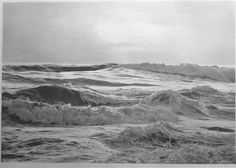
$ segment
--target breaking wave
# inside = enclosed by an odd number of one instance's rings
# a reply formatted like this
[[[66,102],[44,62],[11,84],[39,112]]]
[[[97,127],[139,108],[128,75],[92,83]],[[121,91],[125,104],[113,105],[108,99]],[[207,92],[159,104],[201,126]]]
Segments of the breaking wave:
[[[75,125],[102,125],[122,123],[149,123],[163,120],[165,121],[176,122],[180,116],[199,119],[216,118],[231,120],[235,115],[234,111],[235,107],[229,107],[223,103],[222,106],[214,106],[214,102],[222,101],[223,102],[233,102],[236,96],[225,93],[224,94],[212,88],[204,86],[195,88],[188,90],[173,91],[171,90],[158,91],[142,99],[129,99],[113,98],[96,93],[80,91],[52,85],[53,86],[42,86],[34,88],[20,90],[14,94],[3,93],[3,115],[6,122],[4,123],[11,123],[11,119],[15,122],[23,122],[37,124]],[[210,102],[206,102],[203,94],[200,90],[208,91],[207,97],[211,100]],[[6,99],[7,96],[10,99]]]
[[[50,105],[45,103],[31,102],[17,99],[14,100],[3,102],[3,123],[12,125],[13,124],[22,123],[27,124],[38,124],[67,125],[104,125],[122,123],[147,123],[159,121],[161,120],[174,122],[178,120],[177,116],[171,112],[168,108],[161,107],[157,107],[154,109],[149,109],[148,106],[144,106],[138,105],[114,107],[106,106],[99,106],[95,107],[83,106],[60,105]]]

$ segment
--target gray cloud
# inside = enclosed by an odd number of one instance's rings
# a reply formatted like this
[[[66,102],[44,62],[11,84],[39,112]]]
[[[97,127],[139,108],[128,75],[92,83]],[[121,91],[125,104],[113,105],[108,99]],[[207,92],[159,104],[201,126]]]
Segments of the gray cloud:
[[[34,62],[69,63],[92,63],[115,62],[119,63],[136,62],[164,62],[168,64],[178,64],[184,62],[202,64],[221,64],[230,65],[234,64],[234,10],[231,2],[162,2],[88,2],[66,3],[4,3],[3,28],[3,62],[19,62],[23,63]]]

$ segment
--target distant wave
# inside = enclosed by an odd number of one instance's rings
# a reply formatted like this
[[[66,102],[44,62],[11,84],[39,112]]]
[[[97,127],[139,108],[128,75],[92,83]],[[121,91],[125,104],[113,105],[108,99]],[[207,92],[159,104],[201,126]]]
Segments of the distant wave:
[[[131,69],[144,70],[161,73],[174,74],[185,76],[195,77],[206,78],[213,80],[221,81],[226,82],[235,82],[235,70],[234,68],[230,68],[214,66],[202,66],[190,64],[173,65],[157,64],[144,63],[142,64],[125,64],[119,65],[122,67]]]
[[[98,125],[124,123],[147,123],[165,120],[163,121],[177,122],[179,116],[182,116],[190,118],[203,119],[214,118],[230,120],[234,120],[235,114],[234,112],[235,108],[234,103],[235,95],[221,92],[207,86],[200,86],[190,89],[176,91],[168,90],[158,91],[140,100],[121,99],[100,95],[97,93],[88,93],[65,88],[57,86],[42,86],[34,88],[21,90],[15,94],[3,93],[3,123],[20,122],[38,124],[75,125]],[[89,104],[94,106],[88,106]]]
[[[2,80],[4,80],[10,82],[20,83],[24,82],[22,83],[37,84],[42,84],[47,82],[42,78],[34,78],[26,77],[19,75],[9,73],[3,72],[2,75]]]
[[[118,68],[124,68],[140,70],[144,70],[153,72],[171,74],[184,76],[195,77],[205,78],[213,80],[221,81],[226,82],[235,82],[235,68],[224,67],[212,66],[203,66],[191,64],[172,65],[158,64],[143,63],[141,64],[117,64],[109,63],[111,64],[93,65],[88,66],[66,65],[49,64],[33,65],[3,65],[3,71],[33,71],[54,72],[58,72],[81,71],[94,71],[103,69],[114,70]]]
[[[157,86],[153,84],[137,83],[127,83],[115,82],[111,82],[100,80],[93,79],[79,78],[69,79],[51,78],[40,78],[34,77],[36,78],[29,77],[25,77],[21,75],[17,75],[9,73],[4,72],[2,75],[2,79],[7,81],[14,82],[22,83],[22,82],[26,83],[35,84],[46,84],[50,83],[51,84],[62,84],[69,83],[77,85],[79,84],[83,85],[87,85],[106,86],[145,86]]]
[[[42,64],[40,65],[3,65],[3,71],[36,71],[53,72],[60,72],[77,71],[94,71],[107,68],[118,64],[107,64],[97,65],[85,66],[67,65],[48,64]]]

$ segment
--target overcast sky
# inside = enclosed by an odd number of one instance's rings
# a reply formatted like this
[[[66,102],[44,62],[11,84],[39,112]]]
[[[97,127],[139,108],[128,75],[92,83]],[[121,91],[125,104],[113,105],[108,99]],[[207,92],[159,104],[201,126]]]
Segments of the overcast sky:
[[[3,62],[26,63],[34,62],[43,63],[62,63],[93,64],[109,62],[120,63],[139,63],[144,62],[174,64],[184,63],[230,65],[234,65],[234,4],[231,2],[219,2],[215,1],[211,2],[143,2],[138,1],[136,2],[92,2],[60,3],[4,3],[3,24]]]

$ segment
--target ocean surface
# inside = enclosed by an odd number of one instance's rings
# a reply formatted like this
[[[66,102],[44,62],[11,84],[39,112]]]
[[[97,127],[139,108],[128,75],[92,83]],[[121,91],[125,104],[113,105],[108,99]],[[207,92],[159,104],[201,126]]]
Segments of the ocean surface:
[[[3,65],[2,74],[2,147],[1,153],[3,162],[69,162],[92,163],[236,163],[235,142],[235,69],[212,66],[203,66],[187,64],[173,66],[146,63],[142,64],[133,64],[73,65],[59,64]]]

